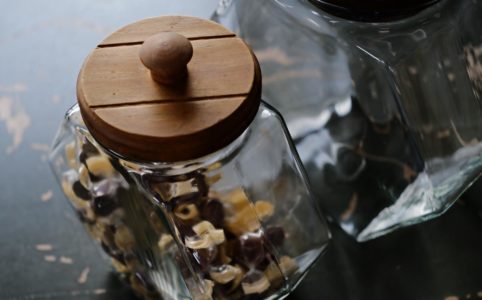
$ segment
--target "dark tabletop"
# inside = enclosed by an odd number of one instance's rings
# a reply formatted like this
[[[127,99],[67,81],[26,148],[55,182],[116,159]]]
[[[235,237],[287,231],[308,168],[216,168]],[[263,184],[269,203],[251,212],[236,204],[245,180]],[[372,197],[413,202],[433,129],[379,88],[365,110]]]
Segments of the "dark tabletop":
[[[120,26],[142,18],[164,14],[179,14],[209,17],[216,4],[217,0],[123,0],[33,0],[2,1],[0,12],[0,259],[0,299],[134,299],[133,295],[116,279],[94,243],[89,239],[64,198],[47,164],[48,149],[65,112],[75,101],[75,85],[77,73],[84,58],[102,38]],[[478,183],[443,216],[430,222],[404,229],[370,242],[359,244],[335,227],[332,228],[333,240],[326,253],[313,268],[289,299],[366,299],[370,300],[403,299],[432,299],[449,300],[482,298],[482,200],[482,183]]]

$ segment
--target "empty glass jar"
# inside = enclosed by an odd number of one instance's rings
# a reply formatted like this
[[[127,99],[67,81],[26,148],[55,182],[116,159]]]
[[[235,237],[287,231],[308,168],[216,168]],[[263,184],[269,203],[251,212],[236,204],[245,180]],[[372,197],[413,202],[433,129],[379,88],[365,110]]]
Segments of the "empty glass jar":
[[[49,161],[68,198],[91,235],[110,257],[115,268],[144,299],[268,299],[282,298],[292,290],[323,251],[329,239],[328,229],[313,200],[300,163],[281,116],[271,107],[260,101],[260,75],[256,61],[242,41],[220,26],[208,21],[187,17],[161,17],[141,21],[127,26],[107,38],[87,59],[79,76],[78,87],[78,104],[68,111],[53,146]],[[158,70],[149,59],[154,56],[156,65],[165,56],[169,56]],[[216,87],[207,88],[217,77],[217,95],[198,93],[211,93]],[[183,35],[167,33],[148,37],[166,29]],[[239,94],[233,79],[246,91]],[[134,95],[126,103],[123,96],[126,92]],[[170,70],[181,59],[185,65]],[[225,62],[234,54],[237,59],[230,64]],[[131,85],[126,85],[124,80],[131,77]],[[131,42],[120,41],[127,36]],[[213,61],[223,62],[217,66]]]
[[[322,205],[347,232],[362,242],[401,227],[428,219],[443,213],[482,172],[482,127],[481,82],[482,37],[479,32],[482,27],[482,2],[468,0],[410,1],[294,0],[240,1],[222,1],[215,18],[236,30],[253,48],[259,57],[264,75],[263,96],[284,115],[313,187]]]

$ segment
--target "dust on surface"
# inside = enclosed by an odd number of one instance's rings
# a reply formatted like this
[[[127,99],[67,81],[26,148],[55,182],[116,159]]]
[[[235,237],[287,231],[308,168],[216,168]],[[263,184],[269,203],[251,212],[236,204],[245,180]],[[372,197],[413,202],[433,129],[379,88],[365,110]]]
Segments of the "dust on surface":
[[[30,116],[26,113],[24,109],[18,101],[14,101],[11,97],[4,96],[0,96],[0,122],[4,123],[7,129],[7,133],[11,136],[12,140],[11,144],[7,148],[5,153],[10,154],[19,147],[23,139],[24,133],[26,129],[30,126],[31,122]]]
[[[41,201],[43,202],[47,202],[51,200],[53,196],[53,192],[52,190],[48,190],[48,191],[42,194],[41,197]]]

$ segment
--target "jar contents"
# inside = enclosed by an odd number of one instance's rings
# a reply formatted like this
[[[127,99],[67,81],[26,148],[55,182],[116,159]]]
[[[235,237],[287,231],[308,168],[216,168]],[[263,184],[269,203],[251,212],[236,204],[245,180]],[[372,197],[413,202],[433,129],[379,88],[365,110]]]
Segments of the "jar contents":
[[[297,236],[296,227],[286,228],[283,222],[276,223],[277,208],[271,201],[260,199],[250,200],[242,187],[217,189],[213,188],[223,177],[219,171],[221,163],[176,176],[162,176],[153,172],[140,171],[137,165],[108,156],[85,132],[61,148],[64,152],[61,158],[53,162],[54,166],[64,164],[65,169],[62,173],[62,188],[90,235],[95,239],[110,258],[113,266],[122,279],[129,283],[136,294],[146,299],[161,299],[160,286],[166,296],[165,286],[171,286],[169,294],[190,295],[195,299],[246,299],[254,296],[264,298],[278,293],[303,274],[297,259],[290,255],[290,247],[286,245],[286,239],[296,242]],[[143,173],[141,179],[154,199],[147,196],[133,183],[133,177],[126,172]]]
[[[106,254],[110,257],[112,264],[122,279],[128,282],[136,293],[146,299],[161,299],[161,295],[157,291],[154,284],[148,276],[148,268],[142,265],[139,256],[146,255],[142,252],[146,250],[142,248],[139,234],[136,230],[139,223],[131,224],[132,220],[126,219],[126,210],[135,210],[135,213],[147,217],[151,226],[144,226],[142,236],[159,236],[158,249],[149,249],[160,255],[161,249],[166,249],[172,240],[161,221],[156,215],[156,211],[146,198],[138,191],[129,187],[128,183],[113,166],[113,162],[87,139],[82,139],[77,141],[73,141],[65,146],[65,156],[70,169],[62,174],[62,188],[65,194],[75,209],[79,218],[85,226],[89,234],[99,243]]]
[[[276,207],[267,200],[251,201],[241,187],[220,192],[210,188],[222,179],[220,173],[210,176],[208,174],[220,167],[217,163],[210,168],[168,178],[151,174],[143,178],[148,188],[167,212],[172,212],[172,222],[197,274],[202,274],[202,279],[212,292],[213,298],[218,299],[246,297],[253,294],[260,294],[263,298],[274,293],[285,284],[284,279],[292,276],[299,268],[296,261],[287,255],[277,257],[274,253],[283,253],[282,248],[287,234],[282,226],[263,226],[275,213]],[[187,282],[193,280],[189,275],[185,275]]]

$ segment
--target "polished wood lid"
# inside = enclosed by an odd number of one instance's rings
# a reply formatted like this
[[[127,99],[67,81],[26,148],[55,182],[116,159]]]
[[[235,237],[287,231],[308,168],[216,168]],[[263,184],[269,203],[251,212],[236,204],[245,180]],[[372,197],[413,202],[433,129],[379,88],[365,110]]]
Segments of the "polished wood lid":
[[[127,159],[138,161],[166,162],[185,161],[201,157],[216,151],[227,145],[242,134],[252,121],[259,107],[261,90],[261,76],[259,66],[252,52],[246,44],[233,33],[217,23],[192,17],[174,16],[165,16],[144,20],[131,24],[115,32],[99,44],[87,58],[79,74],[77,85],[77,96],[83,119],[92,135],[100,144]]]

